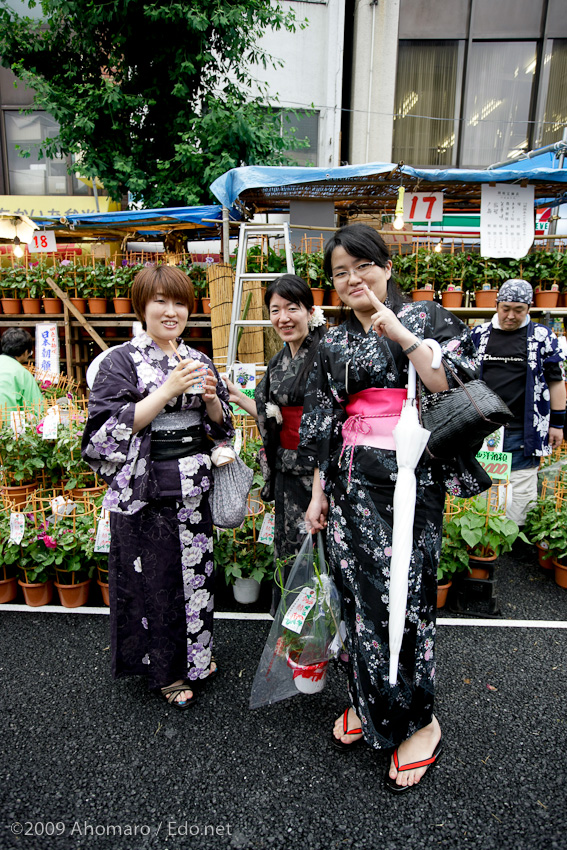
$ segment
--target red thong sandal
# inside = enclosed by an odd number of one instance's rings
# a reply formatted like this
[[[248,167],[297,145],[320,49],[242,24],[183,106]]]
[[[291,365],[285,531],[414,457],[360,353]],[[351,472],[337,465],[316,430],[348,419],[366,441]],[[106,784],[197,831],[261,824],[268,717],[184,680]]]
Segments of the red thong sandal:
[[[358,744],[364,741],[363,737],[356,740],[351,743],[347,744],[335,737],[335,735],[331,732],[331,742],[335,748],[342,752],[346,752],[351,750]],[[362,734],[363,732],[362,728],[358,728],[348,729],[348,713],[349,709],[347,707],[343,715],[343,735],[349,735]]]
[[[421,761],[415,762],[400,766],[398,758],[398,747],[394,751],[393,758],[395,767],[398,772],[433,766],[439,759],[442,749],[442,742],[440,739],[431,757]],[[412,790],[417,788],[421,782],[423,778],[419,782],[412,785],[398,785],[395,780],[390,777],[388,772],[385,778],[386,787],[394,793],[399,793]]]

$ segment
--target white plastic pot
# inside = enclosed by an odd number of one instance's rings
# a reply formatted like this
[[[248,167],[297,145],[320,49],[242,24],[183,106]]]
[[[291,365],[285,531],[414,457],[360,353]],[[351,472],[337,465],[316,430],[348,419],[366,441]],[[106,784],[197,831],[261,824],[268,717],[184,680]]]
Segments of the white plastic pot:
[[[257,580],[250,578],[236,578],[233,587],[233,592],[235,600],[241,604],[250,604],[255,602],[258,600],[260,592],[260,584]]]

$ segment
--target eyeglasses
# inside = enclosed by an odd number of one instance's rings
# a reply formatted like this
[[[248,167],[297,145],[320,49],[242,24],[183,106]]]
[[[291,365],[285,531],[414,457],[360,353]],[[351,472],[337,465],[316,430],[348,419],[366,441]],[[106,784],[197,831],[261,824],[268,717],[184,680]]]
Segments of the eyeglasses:
[[[345,282],[349,281],[352,274],[364,278],[376,264],[375,262],[364,262],[348,271],[339,271],[330,278],[335,282]]]

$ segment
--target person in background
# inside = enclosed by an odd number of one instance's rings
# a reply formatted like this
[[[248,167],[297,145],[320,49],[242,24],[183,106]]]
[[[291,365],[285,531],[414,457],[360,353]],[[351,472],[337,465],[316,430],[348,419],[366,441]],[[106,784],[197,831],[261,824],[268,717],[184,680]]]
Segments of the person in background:
[[[330,742],[345,754],[363,740],[377,750],[394,752],[384,781],[391,792],[400,793],[416,787],[441,752],[441,727],[434,713],[437,570],[440,555],[442,523],[446,488],[457,496],[471,496],[489,487],[491,481],[464,445],[463,457],[447,464],[431,460],[425,451],[416,467],[416,504],[413,528],[406,529],[413,543],[409,568],[406,616],[395,684],[390,684],[389,610],[394,492],[398,469],[393,434],[407,391],[408,365],[411,360],[428,393],[446,390],[454,379],[442,368],[432,369],[432,350],[421,342],[426,338],[435,339],[452,368],[465,380],[477,377],[476,353],[467,326],[437,303],[421,302],[405,303],[392,278],[392,265],[385,242],[373,228],[359,223],[338,229],[325,248],[324,269],[350,314],[344,323],[327,331],[319,345],[306,390],[300,434],[302,448],[315,444],[313,495],[306,517],[314,533],[326,527],[330,567],[342,596],[348,658],[350,704],[334,724]]]
[[[34,345],[34,340],[28,331],[18,328],[10,328],[5,331],[1,340],[2,354],[0,354],[0,410],[13,411],[25,407],[40,406],[44,400],[36,380],[24,366],[33,355]]]
[[[285,563],[283,574],[277,581],[286,581],[292,564],[304,538],[304,517],[311,498],[313,463],[307,461],[304,452],[298,450],[299,430],[306,382],[321,338],[326,328],[322,310],[314,307],[311,289],[300,277],[292,274],[284,274],[268,286],[265,296],[269,317],[284,346],[269,362],[265,375],[256,388],[254,399],[250,399],[231,382],[227,382],[231,401],[256,418],[263,443],[261,463],[265,484],[262,493],[263,500],[275,502],[275,520],[274,553],[275,559]],[[280,596],[278,584],[274,582],[272,602],[272,615],[276,611]]]
[[[508,489],[506,515],[520,526],[524,524],[529,506],[537,500],[537,476],[541,458],[563,443],[566,397],[562,362],[564,358],[556,335],[545,326],[531,321],[529,312],[533,297],[532,286],[522,279],[509,279],[500,287],[497,297],[497,312],[490,321],[473,328],[472,337],[481,361],[481,377],[504,401],[510,409],[514,418],[505,430],[502,450],[512,454],[510,485]]]
[[[146,675],[149,687],[176,708],[185,709],[195,703],[198,686],[218,672],[212,656],[214,601],[213,532],[209,495],[213,483],[211,463],[213,440],[224,440],[233,434],[227,391],[209,357],[187,346],[181,336],[194,305],[193,287],[188,276],[175,266],[148,266],[136,275],[132,288],[132,303],[138,319],[144,323],[145,331],[122,345],[116,346],[100,364],[89,399],[89,413],[82,444],[83,458],[109,485],[102,505],[110,511],[111,536],[109,573],[112,675]]]

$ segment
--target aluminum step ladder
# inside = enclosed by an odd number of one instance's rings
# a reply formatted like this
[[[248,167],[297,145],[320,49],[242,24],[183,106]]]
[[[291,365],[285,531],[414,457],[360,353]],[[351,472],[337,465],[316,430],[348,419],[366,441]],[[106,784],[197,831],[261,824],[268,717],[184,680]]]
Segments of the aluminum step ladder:
[[[274,273],[249,273],[245,272],[249,238],[263,236],[273,237],[283,235],[286,260],[287,273],[294,273],[294,269],[289,223],[270,224],[262,223],[242,223],[239,232],[237,259],[232,309],[227,352],[227,369],[229,370],[236,361],[238,338],[240,328],[266,326],[271,327],[272,323],[268,320],[249,320],[241,318],[243,289],[243,282],[255,280],[270,282],[281,276],[282,272]]]

